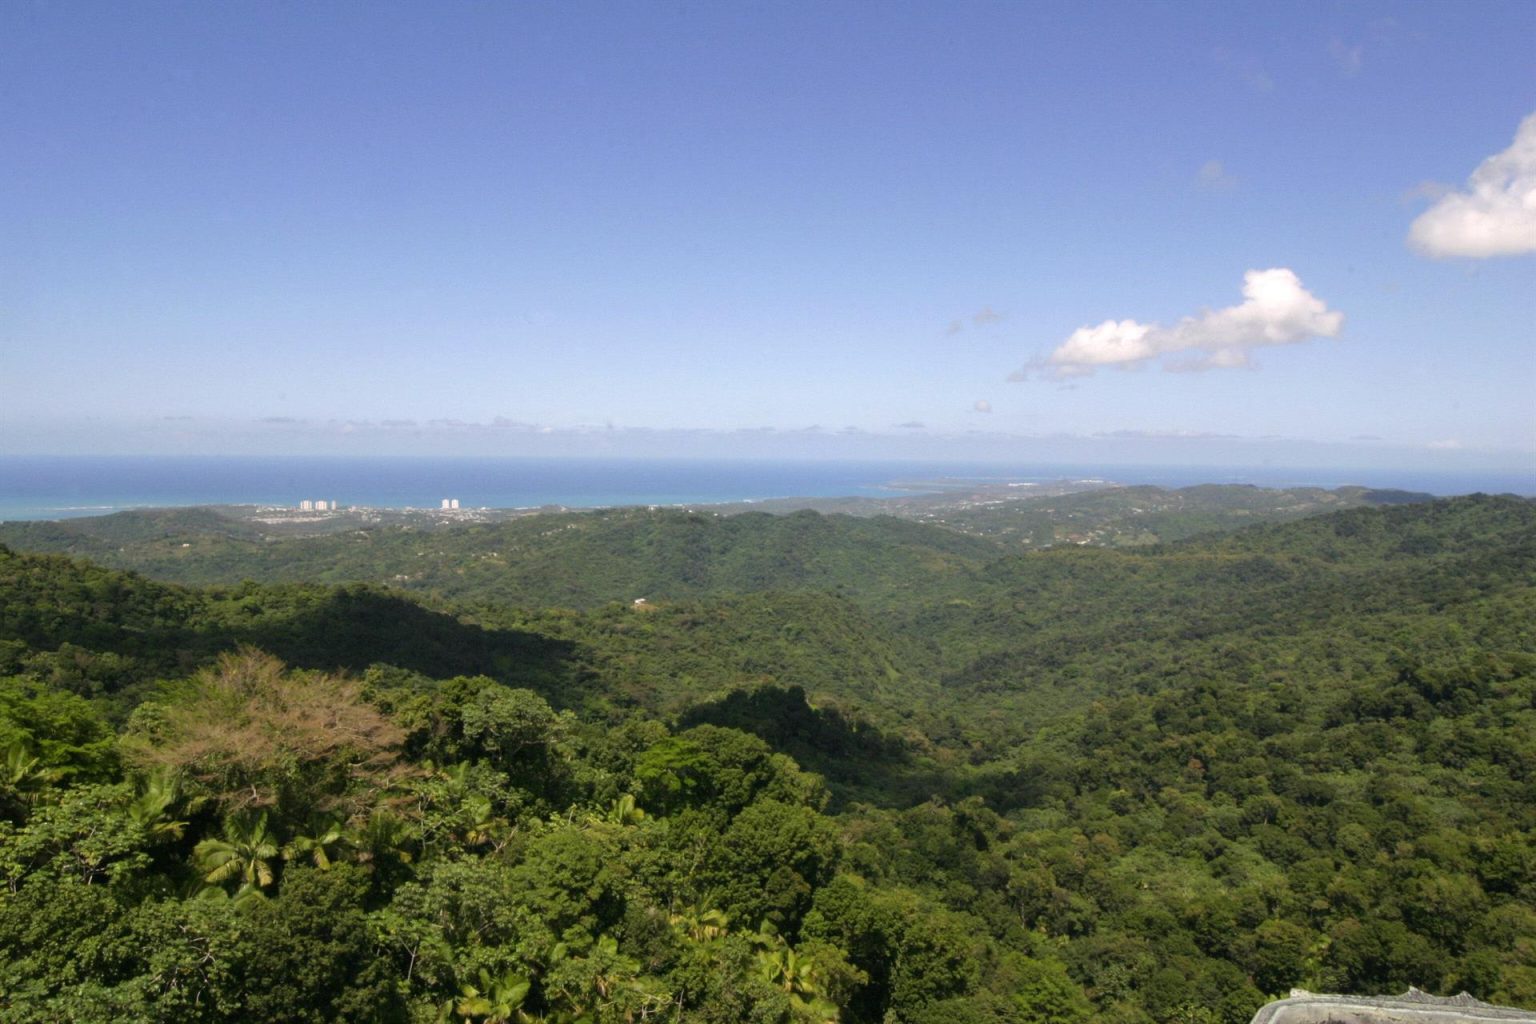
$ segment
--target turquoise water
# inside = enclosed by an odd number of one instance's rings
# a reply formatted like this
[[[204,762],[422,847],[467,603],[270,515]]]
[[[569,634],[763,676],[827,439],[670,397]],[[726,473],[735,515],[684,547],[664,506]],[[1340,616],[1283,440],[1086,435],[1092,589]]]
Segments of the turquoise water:
[[[511,508],[556,505],[574,507],[725,502],[785,497],[888,496],[903,493],[894,483],[950,477],[1018,481],[1092,478],[1180,487],[1198,483],[1246,483],[1268,486],[1359,484],[1449,494],[1473,492],[1536,494],[1536,475],[1525,473],[1442,473],[1396,470],[1314,470],[1266,467],[1179,467],[1087,465],[1004,465],[985,463],[525,458],[319,457],[72,457],[0,456],[0,519],[52,519],[104,514],[129,508],[222,504],[296,505],[303,499],[337,500],[344,506],[436,508],[444,497],[459,498],[463,507]]]

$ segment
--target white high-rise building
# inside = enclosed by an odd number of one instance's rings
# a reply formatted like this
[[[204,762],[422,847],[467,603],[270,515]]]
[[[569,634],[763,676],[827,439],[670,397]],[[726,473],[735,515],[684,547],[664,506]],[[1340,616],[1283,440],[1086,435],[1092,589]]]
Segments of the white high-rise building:
[[[451,499],[445,498],[441,499],[440,508],[443,510],[447,510],[451,508]]]
[[[456,499],[451,499],[451,508],[457,511],[460,507],[460,500],[455,498]]]
[[[314,510],[314,504],[312,500],[306,499],[300,501],[299,508],[302,511],[310,511]]]

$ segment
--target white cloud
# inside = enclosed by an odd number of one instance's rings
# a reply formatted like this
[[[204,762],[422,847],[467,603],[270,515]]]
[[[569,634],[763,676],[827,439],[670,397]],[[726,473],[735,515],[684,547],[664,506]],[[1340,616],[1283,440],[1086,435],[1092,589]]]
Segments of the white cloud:
[[[1444,439],[1429,442],[1427,447],[1433,450],[1459,450],[1463,448],[1463,444],[1457,439]]]
[[[1523,119],[1509,148],[1487,159],[1471,174],[1465,191],[1447,194],[1413,222],[1408,235],[1410,245],[1428,256],[1482,258],[1536,252],[1536,112]]]
[[[1227,172],[1222,161],[1213,159],[1203,164],[1197,173],[1197,183],[1203,188],[1220,191],[1232,189],[1236,184],[1236,178]]]
[[[1097,326],[1079,328],[1045,361],[1055,369],[1057,376],[1067,377],[1090,374],[1099,365],[1122,365],[1139,363],[1159,355],[1159,350],[1151,337],[1154,327],[1128,319],[1121,321],[1106,321]]]
[[[1363,64],[1363,45],[1349,46],[1339,39],[1335,38],[1330,41],[1329,52],[1331,58],[1342,73],[1348,76],[1354,76],[1361,71]]]
[[[973,405],[974,411],[978,413],[989,414],[993,411],[991,403],[987,400],[983,399],[977,399]]]
[[[1250,366],[1252,349],[1297,343],[1314,337],[1334,337],[1341,331],[1344,316],[1307,291],[1294,272],[1286,268],[1246,271],[1243,286],[1243,303],[1189,317],[1168,328],[1127,319],[1079,328],[1051,353],[1011,375],[1009,380],[1023,380],[1035,373],[1058,379],[1089,375],[1104,366],[1137,367],[1163,356],[1172,357],[1163,364],[1167,370],[1196,370]]]

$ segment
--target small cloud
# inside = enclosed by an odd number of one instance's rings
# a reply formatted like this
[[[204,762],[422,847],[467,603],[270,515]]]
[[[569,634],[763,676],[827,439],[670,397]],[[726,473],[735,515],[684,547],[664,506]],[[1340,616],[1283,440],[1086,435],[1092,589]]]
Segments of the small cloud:
[[[276,424],[280,425],[295,424],[302,422],[298,419],[290,416],[268,416],[260,418],[259,422],[266,424]]]
[[[983,399],[978,399],[973,404],[973,410],[978,413],[985,414],[989,414],[993,411],[991,403],[987,400]]]
[[[1242,304],[1185,318],[1171,328],[1127,319],[1078,328],[1048,356],[1034,361],[1009,376],[1009,381],[1021,381],[1038,374],[1058,380],[1091,375],[1102,367],[1139,368],[1163,356],[1175,357],[1164,363],[1164,370],[1179,371],[1249,367],[1254,348],[1291,344],[1315,337],[1336,337],[1343,325],[1343,315],[1306,290],[1295,273],[1287,268],[1249,271],[1244,276]]]
[[[1218,64],[1236,73],[1254,91],[1267,94],[1274,91],[1275,83],[1273,79],[1254,57],[1235,52],[1225,47],[1219,47],[1211,54]]]
[[[408,428],[417,426],[417,422],[412,419],[385,419],[380,421],[380,425],[386,428]]]
[[[926,424],[920,421],[907,421],[894,425],[898,429],[926,429]]]
[[[1443,439],[1429,442],[1427,447],[1433,450],[1460,450],[1463,446],[1461,441],[1456,439]]]
[[[1332,38],[1328,46],[1329,55],[1340,71],[1347,76],[1357,75],[1363,67],[1363,45],[1350,46],[1337,38]]]
[[[1355,441],[1370,442],[1374,442],[1383,440],[1382,436],[1370,434],[1361,434],[1359,435],[1353,435],[1350,440]]]
[[[955,319],[950,322],[944,332],[946,336],[953,336],[962,332],[965,328],[965,322],[968,318],[975,327],[984,327],[998,322],[1004,319],[1004,315],[994,311],[990,306],[986,306],[978,312],[968,317]]]
[[[1240,435],[1224,433],[1170,429],[1160,430],[1130,429],[1123,429],[1113,431],[1096,433],[1090,436],[1107,439],[1192,440],[1225,440],[1238,439]]]
[[[1212,159],[1203,164],[1197,173],[1197,183],[1202,188],[1214,191],[1228,191],[1235,187],[1237,179],[1228,173],[1222,161]]]
[[[1419,252],[1435,258],[1454,257],[1483,258],[1536,252],[1536,112],[1523,119],[1509,148],[1484,160],[1468,179],[1466,191],[1447,194],[1411,223],[1408,243]]]

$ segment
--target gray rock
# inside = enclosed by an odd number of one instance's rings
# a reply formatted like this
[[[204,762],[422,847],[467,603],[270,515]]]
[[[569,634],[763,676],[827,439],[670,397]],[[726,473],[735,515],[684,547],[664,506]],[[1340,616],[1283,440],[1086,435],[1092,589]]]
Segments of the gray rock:
[[[1316,994],[1294,988],[1289,998],[1267,1004],[1258,1011],[1250,1024],[1456,1024],[1460,1022],[1536,1022],[1536,1012],[1496,1006],[1478,1000],[1464,992],[1454,997],[1439,997],[1411,988],[1402,996],[1368,997]]]

